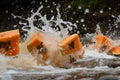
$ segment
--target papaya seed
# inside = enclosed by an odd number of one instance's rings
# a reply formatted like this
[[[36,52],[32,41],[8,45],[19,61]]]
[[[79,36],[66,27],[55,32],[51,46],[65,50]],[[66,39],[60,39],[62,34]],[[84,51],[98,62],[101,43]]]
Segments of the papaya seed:
[[[0,42],[0,48],[2,48],[3,42]]]
[[[70,63],[72,63],[76,61],[76,59],[70,55]]]
[[[11,47],[10,46],[6,46],[5,48],[7,51],[11,49]]]
[[[11,41],[9,41],[6,43],[10,46],[11,45]]]
[[[74,46],[74,42],[72,42],[70,43],[68,48],[70,49],[74,49],[75,47]]]
[[[42,48],[38,45],[37,48],[38,49]]]

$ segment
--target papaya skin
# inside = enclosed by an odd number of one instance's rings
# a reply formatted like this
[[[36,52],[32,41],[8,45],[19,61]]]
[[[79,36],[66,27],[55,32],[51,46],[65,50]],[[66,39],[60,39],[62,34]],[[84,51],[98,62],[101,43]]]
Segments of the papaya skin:
[[[1,48],[4,49],[4,53],[1,54],[5,54],[7,56],[15,56],[19,53],[19,49],[20,35],[18,28],[17,30],[13,30],[2,32],[0,34],[0,42],[4,44],[7,42],[9,42],[11,43],[7,46],[10,48],[6,49],[4,48],[6,47]],[[9,35],[8,36],[8,34],[9,34]],[[1,45],[1,47],[2,47],[2,46]]]

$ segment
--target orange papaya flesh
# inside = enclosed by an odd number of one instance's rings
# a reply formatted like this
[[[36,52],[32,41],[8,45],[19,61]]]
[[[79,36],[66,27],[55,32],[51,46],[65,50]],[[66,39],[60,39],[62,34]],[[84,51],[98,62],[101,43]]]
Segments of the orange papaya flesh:
[[[106,51],[110,49],[112,45],[113,47],[114,43],[112,41],[111,42],[109,38],[101,34],[99,35],[97,35],[96,38],[95,48],[97,48],[104,51],[106,50]]]
[[[41,43],[43,43],[43,39],[42,35],[39,34],[41,33],[37,33],[34,35],[33,36],[30,40],[27,45],[29,51],[31,51]]]
[[[102,45],[100,46],[104,45],[105,45],[105,44],[108,39],[107,37],[101,34],[99,35],[97,35],[96,38],[96,44],[98,45]]]
[[[115,46],[117,47],[114,47],[111,51],[113,55],[120,55],[120,46]]]
[[[31,52],[34,50],[38,50],[38,53],[43,55],[42,56],[42,57],[45,61],[48,57],[46,53],[47,53],[46,45],[43,40],[44,40],[43,36],[39,33],[37,33],[34,35],[33,36],[30,40],[27,45],[28,51]]]
[[[59,44],[60,48],[61,46],[65,54],[69,54],[82,50],[82,45],[79,38],[78,34],[74,34],[70,36],[64,39],[62,39],[64,40],[60,42]]]
[[[1,32],[0,35],[0,53],[4,54],[8,56],[15,56],[19,53],[19,49],[20,35],[19,30],[12,30],[10,31]]]

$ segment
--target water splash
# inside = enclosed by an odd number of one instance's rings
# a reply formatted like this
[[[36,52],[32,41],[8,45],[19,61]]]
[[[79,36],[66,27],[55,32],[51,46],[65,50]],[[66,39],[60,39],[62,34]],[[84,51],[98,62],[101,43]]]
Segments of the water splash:
[[[113,25],[110,25],[110,29],[109,30],[107,30],[106,35],[108,35],[110,38],[113,38],[114,40],[118,40],[120,38],[120,31],[119,30],[120,30],[120,15],[118,15],[117,17],[116,16],[112,15],[113,18],[115,18],[114,24]],[[114,26],[114,27],[113,26]],[[114,29],[113,29],[114,28]]]
[[[71,31],[74,25],[75,28],[77,28],[77,25],[72,23],[73,22],[65,21],[61,18],[60,10],[59,12],[60,5],[58,5],[56,9],[57,11],[57,16],[56,17],[54,16],[51,17],[49,21],[47,18],[47,15],[42,16],[40,12],[42,10],[43,6],[39,7],[37,11],[36,12],[32,12],[34,11],[32,10],[31,9],[32,15],[26,19],[24,19],[28,21],[28,25],[23,26],[22,29],[22,30],[27,31],[28,31],[28,34],[31,35],[32,35],[34,31],[35,33],[37,29],[37,31],[42,31],[50,33],[55,33],[59,35],[57,36],[62,36],[63,38],[67,36],[69,32],[67,31],[70,30]],[[37,26],[37,28],[34,24],[34,20],[35,22],[36,20],[36,16],[40,18],[38,19],[37,20],[40,21]],[[20,18],[22,17],[19,16],[14,16]],[[30,30],[27,29],[27,27],[30,27]],[[39,26],[41,29],[41,30],[38,28]],[[57,29],[60,28],[60,30]],[[21,24],[23,24],[22,22]],[[64,25],[66,26],[63,26]],[[65,27],[67,28],[64,28]],[[32,34],[31,33],[32,31]]]
[[[12,66],[21,67],[28,67],[39,66],[36,63],[36,61],[34,57],[27,51],[26,46],[28,41],[36,32],[40,32],[44,34],[47,34],[46,38],[47,37],[52,34],[55,37],[53,38],[52,39],[56,38],[54,39],[60,39],[58,38],[62,39],[67,36],[69,35],[68,29],[69,30],[71,31],[73,28],[73,27],[77,28],[77,25],[76,24],[69,21],[65,21],[61,18],[60,9],[59,11],[60,5],[58,5],[56,9],[57,11],[57,17],[53,16],[49,19],[47,19],[47,15],[41,15],[40,11],[42,10],[43,6],[41,5],[37,10],[36,12],[33,12],[33,10],[30,11],[32,12],[31,16],[26,19],[21,16],[16,16],[13,14],[11,15],[15,17],[13,18],[19,18],[27,21],[28,23],[28,24],[21,22],[18,23],[21,24],[26,25],[22,27],[23,32],[24,31],[27,31],[28,33],[26,41],[20,44],[21,50],[20,55],[18,55],[18,58],[5,58],[6,60],[5,59],[4,61],[4,56],[2,56],[3,58],[1,62],[8,66],[8,65]],[[86,53],[83,57],[86,58],[86,57],[99,58],[115,58],[115,57],[107,55],[106,53],[101,54],[100,55],[97,51],[89,49],[85,49]],[[101,33],[100,27],[98,23],[97,25],[96,32],[95,34],[88,34],[85,36],[89,37],[93,36],[92,37],[96,34],[96,35]],[[34,22],[37,20],[40,21],[36,27]],[[81,22],[83,22],[86,20],[82,19],[81,18]],[[40,18],[36,19],[36,16]],[[119,18],[117,20],[119,23]],[[80,9],[81,9],[80,5],[79,8]],[[90,11],[86,11],[87,13]],[[60,28],[60,30],[57,29]],[[54,41],[54,40],[52,41],[53,43]],[[41,29],[38,28],[40,27]],[[59,28],[56,28],[57,27]],[[20,63],[22,64],[19,64]]]

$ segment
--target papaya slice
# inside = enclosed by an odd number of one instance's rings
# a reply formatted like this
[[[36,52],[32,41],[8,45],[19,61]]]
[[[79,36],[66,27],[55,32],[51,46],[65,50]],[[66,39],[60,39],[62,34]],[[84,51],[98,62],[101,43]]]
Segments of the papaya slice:
[[[109,51],[114,44],[114,42],[107,37],[102,34],[98,35],[97,34],[96,39],[95,48],[99,50],[98,51],[102,52],[105,51]]]
[[[97,35],[96,38],[96,44],[99,45],[105,45],[105,42],[109,39],[107,37],[101,34],[99,35]]]
[[[74,34],[62,40],[59,44],[60,48],[61,46],[64,52],[64,54],[69,54],[82,50],[82,45],[79,38],[78,34]]]
[[[111,51],[113,55],[120,55],[120,46],[115,46],[117,47],[114,47]]]
[[[107,46],[105,45],[108,39],[107,37],[101,34],[99,35],[97,35],[95,39],[96,40],[95,47],[99,52],[102,52],[106,50]]]
[[[0,53],[4,54],[8,56],[15,56],[19,53],[19,49],[20,35],[18,28],[17,30],[14,30],[2,32],[0,34]]]
[[[46,53],[47,53],[46,45],[43,40],[45,39],[43,37],[39,32],[34,35],[33,36],[30,40],[27,45],[28,51],[31,52],[33,55],[34,53],[32,53],[34,50],[37,50],[38,52],[38,54],[42,54],[43,61],[44,59],[45,61],[48,57]]]

